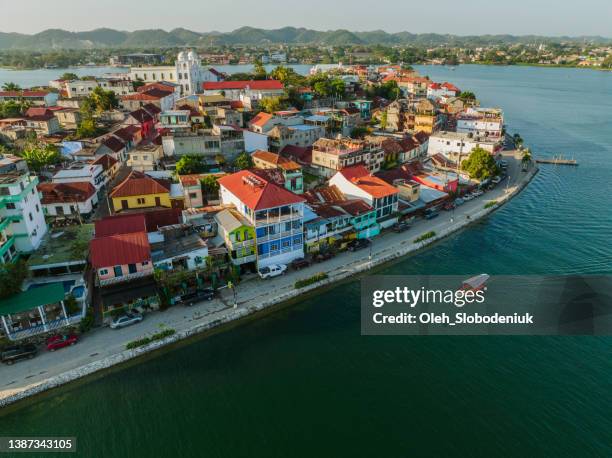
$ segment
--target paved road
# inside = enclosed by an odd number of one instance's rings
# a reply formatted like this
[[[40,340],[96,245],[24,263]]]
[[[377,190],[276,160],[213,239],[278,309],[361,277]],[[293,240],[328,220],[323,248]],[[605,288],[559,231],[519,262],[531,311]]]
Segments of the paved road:
[[[216,319],[222,316],[226,310],[233,308],[233,298],[230,291],[222,290],[220,298],[191,307],[177,306],[163,312],[154,312],[146,315],[142,323],[116,331],[105,327],[86,334],[78,345],[59,350],[52,353],[44,350],[34,359],[20,362],[12,366],[0,366],[0,399],[39,383],[49,378],[118,353],[124,350],[127,343],[143,336],[157,332],[164,326],[179,330],[190,328],[197,322]],[[440,233],[470,215],[474,215],[483,210],[485,203],[499,198],[510,192],[522,181],[526,180],[526,174],[521,171],[520,162],[508,152],[504,154],[509,163],[509,178],[484,195],[459,207],[454,212],[442,212],[438,217],[431,220],[418,220],[411,229],[400,234],[389,232],[377,237],[372,244],[372,259],[382,258],[390,253],[397,252],[397,247],[407,244],[413,244],[414,239],[425,232],[432,231]],[[320,264],[315,264],[299,271],[289,272],[284,276],[266,280],[252,278],[241,283],[237,288],[238,307],[244,307],[267,299],[292,289],[296,280],[309,277],[315,273],[323,271],[331,273],[358,271],[368,262],[369,249],[365,249],[357,252],[346,252]]]

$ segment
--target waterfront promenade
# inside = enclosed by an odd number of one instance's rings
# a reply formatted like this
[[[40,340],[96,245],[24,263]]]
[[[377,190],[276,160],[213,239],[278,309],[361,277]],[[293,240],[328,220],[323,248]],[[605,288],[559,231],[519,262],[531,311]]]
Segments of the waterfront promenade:
[[[66,348],[54,353],[43,351],[35,358],[15,365],[0,368],[0,406],[7,404],[131,359],[160,347],[190,336],[251,315],[310,290],[336,282],[422,248],[438,239],[450,234],[483,217],[518,193],[529,181],[537,170],[533,164],[528,172],[521,172],[520,159],[514,157],[512,152],[505,152],[505,158],[509,163],[509,178],[481,197],[466,203],[452,212],[442,212],[438,218],[417,221],[411,229],[400,234],[390,232],[376,238],[372,245],[371,260],[367,249],[352,253],[343,253],[332,259],[299,271],[269,280],[251,279],[240,284],[237,289],[238,306],[234,309],[232,293],[223,289],[220,299],[199,304],[190,308],[181,306],[173,307],[166,311],[148,314],[142,323],[121,330],[99,329],[86,333],[78,345]],[[166,340],[133,350],[125,350],[126,343],[146,335],[158,332],[163,325],[172,328],[178,332]],[[297,291],[293,286],[296,280],[308,277],[318,272],[326,272],[330,276],[326,281]],[[436,237],[421,243],[413,243],[414,239],[429,231],[436,231]],[[485,203],[496,201],[497,205],[485,209]]]

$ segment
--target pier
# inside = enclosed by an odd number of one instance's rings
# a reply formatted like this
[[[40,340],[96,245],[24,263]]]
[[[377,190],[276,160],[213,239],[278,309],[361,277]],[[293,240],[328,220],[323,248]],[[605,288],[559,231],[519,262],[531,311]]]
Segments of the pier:
[[[555,155],[554,157],[550,158],[537,158],[536,161],[537,163],[546,164],[563,165],[574,166],[578,166],[578,162],[574,159],[566,159],[561,156],[556,157]]]

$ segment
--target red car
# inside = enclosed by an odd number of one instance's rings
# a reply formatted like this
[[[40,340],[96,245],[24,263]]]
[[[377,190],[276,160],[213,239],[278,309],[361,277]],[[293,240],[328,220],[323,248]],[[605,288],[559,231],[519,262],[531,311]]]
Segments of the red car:
[[[46,346],[49,351],[54,351],[63,347],[75,345],[78,341],[78,337],[74,334],[68,335],[57,335],[52,337],[47,340]]]

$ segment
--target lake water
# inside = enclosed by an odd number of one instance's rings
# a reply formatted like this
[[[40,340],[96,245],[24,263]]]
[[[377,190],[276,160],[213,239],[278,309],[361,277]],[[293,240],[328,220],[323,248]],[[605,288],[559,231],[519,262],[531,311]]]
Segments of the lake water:
[[[143,363],[113,372],[99,379],[60,390],[0,412],[1,435],[62,435],[79,437],[79,457],[310,457],[317,456],[387,457],[424,456],[612,457],[612,338],[591,337],[361,337],[359,317],[359,283],[354,280],[307,299],[293,307],[229,331],[162,354]],[[612,273],[612,74],[594,71],[514,67],[460,66],[455,71],[442,67],[424,67],[421,72],[476,92],[484,104],[504,107],[510,132],[519,131],[536,154],[563,153],[580,161],[578,168],[546,166],[523,193],[487,219],[421,253],[385,269],[385,273],[404,274],[491,274]]]

